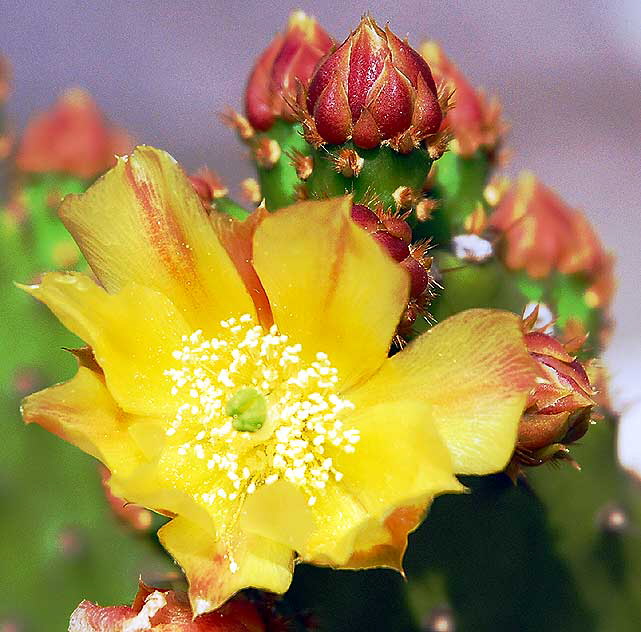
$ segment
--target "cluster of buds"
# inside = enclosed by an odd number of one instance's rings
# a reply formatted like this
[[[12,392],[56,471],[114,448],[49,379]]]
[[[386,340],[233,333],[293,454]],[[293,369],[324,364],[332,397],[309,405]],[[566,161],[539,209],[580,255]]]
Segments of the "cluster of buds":
[[[515,476],[520,470],[520,466],[536,466],[555,460],[564,459],[577,466],[569,455],[568,446],[582,437],[589,430],[596,394],[585,367],[572,354],[579,350],[586,338],[576,339],[564,345],[540,329],[534,329],[540,311],[536,308],[523,321],[526,345],[531,356],[537,361],[540,371],[539,381],[531,393],[519,426],[516,448],[508,472]]]
[[[285,33],[277,35],[259,58],[250,75],[245,94],[245,108],[247,119],[256,131],[267,131],[278,118],[289,121],[295,121],[295,114],[290,105],[295,99],[297,82],[306,83],[310,78],[318,62],[333,47],[333,40],[318,24],[315,19],[300,11],[294,11],[290,17]]]
[[[435,80],[440,84],[447,86],[446,93],[453,96],[454,102],[446,113],[442,126],[443,130],[447,129],[452,138],[448,148],[464,157],[469,157],[481,148],[494,155],[508,129],[501,117],[501,106],[497,99],[488,100],[482,91],[475,89],[452,61],[446,56],[437,42],[429,41],[422,46],[421,53],[429,64]]]
[[[499,234],[498,252],[508,268],[516,270],[524,269],[531,278],[538,279],[547,278],[554,269],[563,274],[581,274],[591,283],[583,298],[591,308],[606,307],[611,298],[614,285],[612,275],[613,260],[604,250],[600,241],[584,214],[568,206],[556,194],[541,183],[531,173],[523,173],[516,184],[502,196],[488,221],[489,228]]]
[[[428,65],[416,51],[390,31],[388,27],[381,29],[371,17],[365,16],[359,25],[342,44],[322,62],[312,77],[307,90],[300,90],[298,96],[298,112],[305,131],[306,140],[316,147],[322,144],[341,144],[351,139],[355,146],[365,149],[372,149],[385,142],[401,153],[407,153],[418,147],[425,138],[438,132],[443,116],[435,83]]]
[[[127,154],[132,149],[132,140],[122,129],[107,124],[102,113],[89,94],[79,89],[74,89],[64,93],[52,110],[40,114],[28,126],[21,141],[16,158],[16,164],[22,171],[30,173],[64,173],[83,179],[93,179],[115,164],[115,156]]]
[[[354,222],[363,228],[377,241],[384,251],[408,272],[410,277],[410,294],[409,301],[399,325],[397,343],[405,340],[411,333],[413,325],[421,315],[427,316],[427,307],[432,299],[434,282],[430,271],[432,260],[427,254],[429,246],[427,242],[412,244],[412,230],[403,216],[396,215],[378,208],[372,209],[366,205],[356,204],[352,207],[351,215]]]

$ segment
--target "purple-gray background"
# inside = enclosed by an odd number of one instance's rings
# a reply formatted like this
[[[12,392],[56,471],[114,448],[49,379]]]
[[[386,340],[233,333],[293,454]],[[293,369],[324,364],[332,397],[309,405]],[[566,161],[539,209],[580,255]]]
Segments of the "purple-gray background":
[[[635,0],[612,2],[589,0],[472,1],[467,3],[403,1],[342,4],[335,2],[208,2],[193,0],[172,3],[149,0],[130,2],[0,1],[0,51],[8,55],[14,66],[15,87],[9,109],[17,126],[22,126],[33,111],[49,106],[60,91],[76,84],[89,90],[112,119],[130,130],[139,141],[165,148],[190,169],[209,163],[231,184],[251,174],[234,135],[220,124],[216,115],[227,105],[240,105],[244,81],[255,57],[284,25],[289,11],[298,7],[316,16],[333,36],[342,40],[366,10],[417,46],[427,37],[437,39],[475,83],[500,96],[512,127],[509,144],[515,152],[508,173],[530,168],[574,205],[584,209],[596,225],[606,245],[618,253],[619,292],[615,305],[617,329],[608,357],[613,374],[615,399],[622,403],[641,398],[640,250],[641,186],[641,1]],[[641,411],[636,419],[637,432],[626,434],[626,444],[641,461]]]

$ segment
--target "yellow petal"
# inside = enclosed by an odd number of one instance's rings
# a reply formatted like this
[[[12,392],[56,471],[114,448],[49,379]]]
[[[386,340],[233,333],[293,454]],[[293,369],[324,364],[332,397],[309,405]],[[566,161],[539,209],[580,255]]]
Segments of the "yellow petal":
[[[399,508],[387,517],[384,523],[377,530],[373,529],[366,533],[359,534],[354,546],[355,552],[346,564],[344,568],[357,569],[377,567],[389,567],[403,573],[402,563],[408,540],[408,534],[414,531],[423,520],[430,500],[422,503]]]
[[[142,415],[173,415],[177,403],[171,395],[172,381],[163,372],[176,364],[171,353],[182,347],[182,336],[192,332],[182,316],[167,298],[154,290],[131,284],[117,294],[108,294],[87,277],[78,273],[47,273],[39,285],[24,288],[33,296],[47,305],[63,324],[93,348],[96,360],[104,372],[108,388],[120,406],[129,412]]]
[[[195,616],[216,609],[237,591],[250,586],[280,594],[286,591],[290,584],[293,570],[293,552],[287,547],[256,535],[236,532],[234,541],[225,546],[195,524],[179,516],[161,528],[158,533],[160,541],[183,569],[189,582],[189,597]]]
[[[256,534],[280,543],[292,549],[299,550],[308,539],[314,527],[313,513],[307,503],[307,499],[299,488],[288,482],[282,480],[270,485],[261,486],[254,494],[248,495],[243,505],[240,525],[244,531]]]
[[[408,278],[403,269],[393,261],[369,235],[350,220],[351,199],[346,197],[324,201],[303,202],[277,212],[264,219],[255,232],[253,259],[255,267],[270,300],[275,321],[281,331],[289,335],[292,341],[303,345],[303,353],[326,352],[345,386],[353,384],[376,371],[387,355],[391,340],[408,297]]]
[[[450,452],[455,473],[465,474],[485,474],[501,470],[509,459],[514,448],[518,423],[536,376],[536,366],[526,350],[518,316],[507,312],[477,309],[459,313],[431,329],[386,362],[379,372],[364,385],[345,394],[358,406],[410,397],[419,397],[429,405],[430,414]]]
[[[116,292],[132,281],[154,289],[166,295],[188,317],[193,329],[204,328],[225,318],[246,313],[254,314],[252,302],[236,269],[219,240],[197,195],[174,159],[165,152],[143,145],[127,158],[119,159],[118,164],[84,193],[66,197],[60,209],[61,218],[76,240],[96,275],[109,292]]]
[[[131,471],[142,462],[143,456],[128,434],[128,420],[122,410],[118,408],[106,387],[101,376],[84,367],[80,367],[75,377],[67,382],[41,391],[27,397],[22,403],[22,414],[26,423],[36,423],[80,448],[101,461],[112,471],[127,473]]]
[[[375,544],[386,543],[390,540],[389,532],[384,528],[386,520],[397,508],[417,505],[424,508],[435,495],[447,492],[458,492],[464,489],[454,476],[449,454],[432,420],[429,406],[420,401],[394,401],[356,410],[345,421],[345,425],[359,430],[360,438],[352,455],[338,450],[330,454],[334,466],[343,476],[340,482],[332,484],[327,491],[319,494],[313,510],[317,528],[301,555],[305,560],[344,566],[362,547],[372,548]],[[398,540],[404,550],[405,540],[401,536]]]

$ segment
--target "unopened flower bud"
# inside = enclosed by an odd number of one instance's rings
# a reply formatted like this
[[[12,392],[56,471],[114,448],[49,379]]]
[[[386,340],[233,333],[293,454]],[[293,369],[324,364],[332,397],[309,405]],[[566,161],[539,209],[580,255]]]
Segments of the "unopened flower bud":
[[[388,29],[382,30],[371,17],[366,16],[343,44],[324,60],[312,78],[304,100],[299,102],[307,138],[316,144],[324,143],[340,144],[350,139],[359,147],[371,149],[376,147],[387,139],[394,148],[406,152],[417,146],[423,138],[438,131],[442,118],[442,114],[430,68],[417,52]]]
[[[94,178],[115,164],[115,156],[126,154],[131,150],[132,142],[125,132],[112,126],[108,125],[93,99],[85,91],[74,89],[64,94],[53,109],[39,115],[28,125],[18,149],[16,163],[21,170],[33,173],[60,172],[83,178]]]
[[[430,280],[430,276],[428,270],[424,264],[413,256],[410,255],[401,262],[401,265],[409,272],[411,284],[410,289],[410,295],[413,299],[419,297],[428,287]]]
[[[392,258],[398,262],[402,261],[409,256],[409,249],[407,243],[402,239],[391,234],[385,230],[381,230],[376,232],[372,235],[377,242],[381,245]]]
[[[306,85],[318,62],[331,48],[333,41],[313,18],[300,11],[295,11],[290,17],[285,33],[277,35],[258,60],[250,76],[245,95],[245,108],[247,117],[252,126],[259,131],[267,131],[277,118],[294,121],[295,115],[288,102],[295,102],[296,80]]]
[[[526,465],[539,465],[555,458],[568,458],[567,446],[582,437],[588,429],[596,395],[584,366],[555,338],[539,330],[529,331],[539,316],[536,309],[524,320],[525,340],[529,353],[539,364],[540,376],[537,384],[530,394],[528,402],[520,423],[514,460],[518,463]]]
[[[421,53],[430,65],[434,77],[438,84],[447,86],[449,93],[453,95],[453,102],[445,115],[444,124],[450,131],[452,135],[451,149],[463,156],[472,156],[480,147],[490,151],[496,149],[507,130],[507,125],[501,120],[501,107],[497,99],[488,101],[482,91],[475,89],[452,61],[448,59],[438,44],[431,41],[422,46]]]
[[[387,232],[400,239],[407,244],[411,243],[412,235],[412,231],[410,226],[404,219],[395,216],[391,216],[383,219],[383,224]]]
[[[489,219],[489,227],[500,233],[503,257],[507,266],[512,269],[524,269],[532,278],[545,278],[555,269],[564,274],[584,273],[589,276],[594,275],[606,264],[607,257],[596,234],[583,214],[567,205],[555,192],[545,186],[531,173],[522,173],[513,187],[505,193]]]
[[[356,204],[352,206],[351,216],[354,222],[369,232],[375,232],[381,228],[381,223],[379,217],[371,210],[367,206],[360,204]]]

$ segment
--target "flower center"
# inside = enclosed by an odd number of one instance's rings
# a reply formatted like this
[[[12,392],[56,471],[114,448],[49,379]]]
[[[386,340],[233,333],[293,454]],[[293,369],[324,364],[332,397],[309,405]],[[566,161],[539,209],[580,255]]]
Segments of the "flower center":
[[[324,352],[316,353],[314,361],[304,362],[301,344],[294,344],[273,325],[267,332],[248,315],[220,322],[223,334],[206,340],[200,330],[183,338],[184,346],[172,354],[179,365],[165,372],[173,380],[172,394],[182,401],[166,432],[178,454],[193,467],[194,459],[218,476],[210,476],[211,488],[193,494],[209,506],[225,500],[235,500],[280,480],[295,484],[306,494],[309,505],[313,505],[319,492],[330,481],[340,481],[343,475],[333,467],[332,451],[353,452],[360,437],[358,430],[344,427],[342,417],[355,406],[337,392],[338,372]]]

